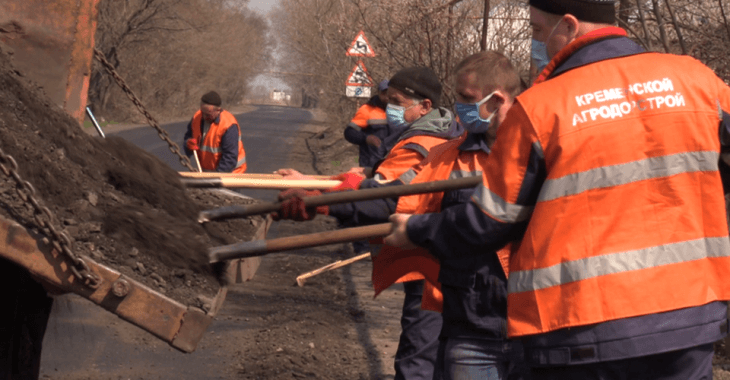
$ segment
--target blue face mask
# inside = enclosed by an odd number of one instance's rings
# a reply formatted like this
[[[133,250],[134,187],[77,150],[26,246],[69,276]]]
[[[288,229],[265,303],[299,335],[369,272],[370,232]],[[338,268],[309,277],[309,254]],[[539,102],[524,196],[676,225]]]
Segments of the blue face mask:
[[[455,103],[456,113],[458,116],[461,124],[468,132],[477,134],[480,133],[486,133],[490,126],[492,119],[496,113],[493,113],[486,119],[481,118],[479,108],[491,98],[495,93],[495,91],[476,103],[465,103],[457,102]]]
[[[405,111],[413,107],[419,103],[417,103],[407,107],[390,104],[387,105],[386,110],[386,116],[388,125],[394,128],[403,128],[407,127],[411,124],[405,120]]]
[[[550,39],[555,31],[558,25],[562,22],[562,17],[553,27],[550,32],[545,42],[538,41],[533,38],[531,48],[531,58],[535,60],[536,65],[538,74],[547,66],[551,59],[548,55],[547,50],[547,44]]]
[[[537,72],[540,73],[546,67],[550,60],[548,56],[545,43],[532,39],[531,53],[531,57],[535,62],[537,68]]]

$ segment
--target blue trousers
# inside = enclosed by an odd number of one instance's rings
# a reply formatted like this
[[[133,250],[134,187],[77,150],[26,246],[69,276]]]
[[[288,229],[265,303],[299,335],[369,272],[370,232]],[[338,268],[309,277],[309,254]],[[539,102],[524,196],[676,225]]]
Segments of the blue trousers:
[[[632,380],[636,379],[647,380],[712,380],[712,370],[713,343],[665,353],[620,360],[569,366],[541,368],[532,368],[532,376],[534,380]]]
[[[394,380],[424,380],[441,379],[440,373],[436,370],[437,356],[439,345],[439,336],[442,325],[442,318],[440,313],[420,309],[423,290],[423,280],[403,283],[405,295],[401,319],[402,330],[395,358],[395,375]]]
[[[498,341],[481,339],[444,337],[441,341],[440,352],[442,356],[443,380],[474,380],[478,379],[491,380],[526,380],[530,378],[529,371],[524,361],[522,346],[519,341]]]

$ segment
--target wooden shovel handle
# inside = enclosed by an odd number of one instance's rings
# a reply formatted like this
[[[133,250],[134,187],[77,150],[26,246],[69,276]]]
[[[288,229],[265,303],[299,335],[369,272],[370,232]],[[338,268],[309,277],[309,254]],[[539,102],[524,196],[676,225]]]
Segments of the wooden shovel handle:
[[[179,174],[184,177],[195,178],[209,178],[213,177],[228,178],[244,178],[273,179],[283,179],[283,175],[272,173],[232,173],[210,172],[188,172],[180,171]],[[331,178],[333,176],[323,175],[306,175],[308,179],[319,180],[319,179],[326,180]]]
[[[280,238],[268,240],[258,240],[238,243],[230,245],[216,247],[209,250],[209,258],[211,263],[242,258],[266,255],[270,253],[303,248],[361,240],[370,238],[387,236],[391,231],[392,225],[388,223],[374,225],[342,229],[311,234]]]
[[[334,180],[321,180],[315,179],[307,180],[299,179],[265,178],[248,178],[226,177],[204,177],[200,178],[184,178],[180,181],[187,187],[194,188],[253,188],[262,189],[283,190],[292,188],[325,190],[340,185],[342,181]]]
[[[302,287],[307,279],[316,275],[329,271],[343,267],[357,261],[367,258],[371,256],[371,252],[369,252],[351,258],[346,260],[339,260],[309,272],[304,273],[296,278],[297,286]]]

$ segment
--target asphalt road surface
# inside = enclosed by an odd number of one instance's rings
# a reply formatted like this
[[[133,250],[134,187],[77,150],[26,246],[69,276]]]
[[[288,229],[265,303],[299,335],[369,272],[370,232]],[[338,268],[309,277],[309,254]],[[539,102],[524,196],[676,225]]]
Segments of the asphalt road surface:
[[[307,111],[299,108],[262,105],[255,111],[243,114],[233,114],[240,124],[247,158],[247,173],[268,173],[286,166],[290,145],[294,143],[295,133],[299,127],[311,119],[311,114]],[[188,171],[179,161],[177,156],[170,151],[166,142],[159,138],[156,131],[149,126],[117,133],[116,135],[124,138],[156,156],[178,171]],[[163,125],[164,129],[168,132],[170,139],[182,148],[183,140],[188,121]],[[268,200],[275,200],[278,191],[256,190],[243,190],[239,192],[257,199]]]
[[[215,345],[200,344],[193,354],[183,354],[154,337],[81,298],[73,295],[65,295],[56,299],[44,342],[41,371],[41,379],[95,379],[94,373],[116,373],[115,379],[139,378],[150,379],[226,379],[225,375],[219,371],[224,365],[226,355],[220,352]],[[290,145],[295,142],[296,131],[311,118],[311,114],[303,109],[263,105],[251,112],[235,115],[240,124],[247,155],[249,173],[268,173],[286,166]],[[153,154],[177,170],[185,170],[176,157],[150,126],[120,132],[116,134]],[[216,319],[207,331],[227,331],[247,328],[244,320]],[[162,125],[173,141],[181,145],[187,122]],[[242,192],[256,199],[274,200],[278,191],[255,190]],[[109,324],[126,324],[123,330],[109,328]],[[273,227],[268,236],[275,236],[276,232]],[[234,298],[230,292],[228,298]]]

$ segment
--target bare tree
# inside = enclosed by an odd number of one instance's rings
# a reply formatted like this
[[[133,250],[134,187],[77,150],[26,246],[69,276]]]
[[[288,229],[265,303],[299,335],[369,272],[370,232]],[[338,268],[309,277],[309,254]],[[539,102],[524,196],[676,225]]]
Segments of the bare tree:
[[[178,115],[196,107],[203,92],[213,89],[217,90],[228,104],[238,102],[244,97],[247,83],[264,68],[274,47],[273,39],[268,35],[269,27],[263,17],[247,9],[245,3],[225,0],[132,0],[124,1],[102,0],[99,6],[99,22],[96,45],[109,59],[144,103],[159,115]],[[90,102],[103,113],[119,119],[136,114],[126,99],[98,65],[94,70],[90,86]]]

